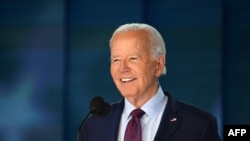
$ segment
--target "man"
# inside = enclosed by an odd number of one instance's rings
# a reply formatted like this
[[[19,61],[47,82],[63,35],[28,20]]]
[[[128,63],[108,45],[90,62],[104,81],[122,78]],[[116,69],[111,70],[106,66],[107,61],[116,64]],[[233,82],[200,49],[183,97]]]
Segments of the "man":
[[[110,40],[111,61],[110,72],[116,86],[124,98],[119,102],[112,104],[109,114],[105,117],[101,118],[90,118],[85,125],[81,128],[79,136],[80,141],[134,141],[132,140],[141,141],[218,141],[220,140],[217,129],[217,122],[214,116],[207,112],[192,106],[176,100],[167,92],[163,91],[159,83],[158,79],[161,75],[166,73],[165,60],[166,53],[164,41],[158,31],[150,25],[137,23],[121,25],[113,34]],[[140,116],[134,116],[131,111],[139,111]]]

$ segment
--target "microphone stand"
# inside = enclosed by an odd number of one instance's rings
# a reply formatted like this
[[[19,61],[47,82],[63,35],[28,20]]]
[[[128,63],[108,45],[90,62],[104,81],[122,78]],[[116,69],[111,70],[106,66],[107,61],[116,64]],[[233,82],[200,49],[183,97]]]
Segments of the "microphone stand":
[[[87,120],[93,116],[93,111],[92,112],[91,110],[85,118],[80,125],[78,129],[77,137],[77,141],[79,141],[79,133],[82,126],[83,125],[87,122]]]
[[[79,136],[81,129],[81,128],[85,123],[86,125],[87,120],[93,116],[95,115],[95,116],[99,117],[107,115],[110,109],[110,105],[108,103],[104,102],[103,98],[99,97],[96,97],[92,99],[90,105],[91,109],[90,107],[90,112],[88,114],[85,118],[80,125],[78,129],[77,136],[77,141],[81,140],[80,139],[80,136]]]

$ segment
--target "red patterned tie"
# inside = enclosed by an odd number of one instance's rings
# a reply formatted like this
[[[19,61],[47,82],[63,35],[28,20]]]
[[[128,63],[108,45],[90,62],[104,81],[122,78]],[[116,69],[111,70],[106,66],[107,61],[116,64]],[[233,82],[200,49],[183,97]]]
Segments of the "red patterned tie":
[[[132,117],[130,121],[128,122],[124,137],[124,141],[142,141],[142,134],[140,118],[146,113],[142,110],[140,109],[136,109],[132,111],[131,114]]]

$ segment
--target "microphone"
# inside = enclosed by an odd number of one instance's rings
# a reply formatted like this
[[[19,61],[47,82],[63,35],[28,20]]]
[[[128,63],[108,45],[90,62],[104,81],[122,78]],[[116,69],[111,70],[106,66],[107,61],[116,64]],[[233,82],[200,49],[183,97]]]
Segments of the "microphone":
[[[104,101],[102,97],[94,97],[91,101],[89,105],[90,113],[94,114],[93,115],[93,116],[98,117],[102,117],[106,116],[109,112],[110,108],[110,105]]]
[[[89,108],[90,110],[86,117],[85,118],[80,125],[78,129],[77,141],[79,141],[79,132],[82,126],[82,125],[86,124],[86,123],[89,118],[96,117],[104,117],[109,114],[110,108],[110,104],[108,104],[108,103],[104,101],[102,97],[96,96],[98,97],[94,97],[89,104]]]

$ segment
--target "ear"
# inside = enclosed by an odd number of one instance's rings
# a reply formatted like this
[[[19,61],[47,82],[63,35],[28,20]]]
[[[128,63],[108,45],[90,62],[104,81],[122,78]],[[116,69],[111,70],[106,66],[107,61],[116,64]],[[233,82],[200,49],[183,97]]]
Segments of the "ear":
[[[159,77],[162,73],[164,69],[165,65],[165,57],[162,55],[161,54],[158,58],[156,64],[157,62],[156,67],[156,76]]]

